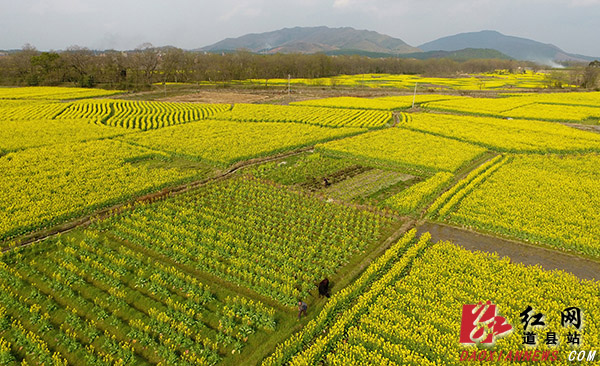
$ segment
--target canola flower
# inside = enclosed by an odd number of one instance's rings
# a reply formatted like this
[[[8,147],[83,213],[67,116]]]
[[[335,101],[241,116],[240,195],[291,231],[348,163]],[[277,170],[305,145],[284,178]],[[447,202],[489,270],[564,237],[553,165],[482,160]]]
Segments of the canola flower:
[[[506,152],[547,153],[549,152],[564,153],[595,151],[600,151],[600,135],[593,133],[579,130],[556,123],[525,120],[510,120],[486,117],[460,116],[421,113],[413,115],[411,120],[402,126],[410,129],[456,139],[462,141],[477,144],[494,150]]]
[[[384,100],[375,98],[376,99],[352,97],[336,97],[332,98],[326,98],[289,103],[292,105],[305,106],[313,106],[335,108],[366,109],[381,110],[392,110],[405,108],[405,103]]]
[[[485,162],[470,172],[466,177],[462,179],[456,184],[438,197],[427,210],[427,215],[430,217],[434,217],[438,215],[442,217],[463,198],[468,193],[496,170],[498,169],[500,165],[507,161],[509,158],[498,155],[493,158]]]
[[[342,75],[331,77],[308,79],[304,78],[284,79],[255,79],[232,81],[231,84],[252,85],[274,85],[287,86],[288,82],[294,86],[343,87],[356,87],[398,89],[413,89],[416,83],[428,89],[439,90],[449,89],[454,90],[500,90],[523,89],[539,89],[548,87],[548,80],[545,74],[528,71],[524,73],[511,73],[506,70],[497,70],[496,72],[481,74],[474,74],[463,77],[442,78],[426,77],[419,75],[375,74]],[[214,84],[209,82],[203,82],[208,85]]]
[[[246,122],[296,122],[331,127],[363,127],[372,128],[383,127],[392,120],[392,116],[391,112],[371,110],[331,108],[314,107],[295,105],[290,106],[280,105],[254,104],[235,104],[231,111],[220,113],[213,117],[217,119]]]
[[[324,98],[290,103],[290,105],[307,106],[314,106],[334,108],[364,109],[383,110],[396,110],[409,108],[414,104],[419,105],[426,102],[433,101],[453,99],[462,97],[447,95],[423,94],[419,94],[415,96],[411,95],[382,97],[376,98],[342,97]]]
[[[393,128],[367,133],[353,137],[317,145],[316,149],[325,155],[329,155],[355,159],[360,162],[397,168],[426,173],[434,173],[438,171],[454,172],[467,163],[475,159],[485,152],[484,148],[451,139],[431,135],[402,128]]]
[[[196,275],[200,270],[289,306],[308,294],[312,282],[334,273],[382,232],[390,221],[379,215],[324,202],[254,178],[242,177],[208,186],[192,193],[140,207],[93,225],[94,229],[27,248],[0,254],[0,364],[24,358],[23,364],[114,364],[147,363],[212,365],[243,348],[253,334],[276,329],[275,310],[245,296],[217,296]],[[221,167],[243,160],[366,132],[364,128],[327,128],[311,124],[338,125],[340,115],[360,117],[363,124],[389,112],[342,110],[343,100],[331,119],[299,113],[296,123],[251,123],[240,114],[240,122],[212,121],[189,122],[219,114],[220,108],[140,102],[92,101],[57,103],[50,89],[43,94],[1,100],[0,167],[5,175],[0,195],[1,239],[22,234],[164,186],[203,176],[207,173],[164,167],[173,155],[205,161]],[[414,211],[435,195],[461,166],[481,155],[486,148],[506,152],[528,152],[524,155],[500,155],[482,164],[433,202],[428,217],[596,257],[600,252],[598,248],[598,155],[584,152],[598,149],[596,136],[542,121],[447,116],[402,113],[402,127],[368,133],[319,145],[316,162],[301,163],[297,180],[357,164],[386,166],[432,176],[394,197],[398,210]],[[596,284],[555,272],[513,265],[495,257],[464,251],[444,242],[432,246],[427,235],[417,239],[413,230],[369,266],[354,283],[334,294],[320,313],[300,331],[281,343],[263,364],[311,365],[316,364],[437,365],[456,364],[461,351],[478,349],[457,345],[458,310],[462,304],[493,299],[514,326],[519,324],[518,314],[528,304],[551,317],[547,326],[561,337],[560,352],[567,352],[566,331],[559,326],[560,310],[578,304],[586,316],[582,350],[598,345]],[[420,103],[468,103],[472,111],[507,116],[534,111],[539,119],[589,118],[598,107],[598,92],[523,96],[508,95],[493,101],[482,98],[431,99]],[[399,177],[390,173],[380,181],[367,174],[355,182],[349,181],[342,198],[375,190]],[[520,349],[522,336],[516,332],[499,340],[496,348]],[[248,115],[257,121],[277,117],[266,107],[263,118],[249,107]],[[310,276],[296,278],[298,267],[309,267]],[[441,318],[417,316],[438,311],[446,314]],[[395,97],[394,103],[407,102],[409,98]],[[298,252],[305,242],[317,243]],[[468,87],[459,79],[453,87]],[[302,107],[312,111],[332,108]],[[489,89],[493,81],[483,81]]]
[[[53,119],[70,106],[70,103],[55,102],[51,103],[43,103],[28,101],[16,104],[0,103],[0,122],[5,121],[37,120]]]
[[[208,104],[136,101],[107,100],[80,101],[72,104],[55,118],[62,119],[83,118],[96,120],[96,122],[111,126],[144,130],[155,129],[178,124],[205,119],[213,115],[231,108],[229,104]]]
[[[303,328],[278,345],[273,353],[263,361],[262,365],[267,366],[288,364],[292,358],[314,340],[326,332],[333,318],[343,311],[360,297],[371,287],[372,283],[386,273],[399,257],[405,257],[412,260],[419,250],[423,249],[426,242],[420,242],[419,246],[414,246],[416,230],[412,229],[368,266],[358,279],[348,286],[335,293],[324,306],[320,313],[307,324]],[[401,264],[397,269],[404,269]],[[404,266],[409,262],[403,261]],[[407,249],[417,247],[409,251]]]
[[[0,151],[9,152],[34,147],[61,144],[81,142],[119,136],[133,132],[133,131],[125,129],[108,127],[108,126],[95,124],[88,120],[81,119],[67,120],[57,120],[37,119],[32,120],[2,121],[0,127]]]
[[[220,167],[225,167],[240,161],[291,150],[324,141],[362,133],[367,130],[356,128],[330,128],[292,123],[252,123],[208,120],[175,126],[163,129],[125,136],[123,140],[138,145],[167,152],[184,157],[207,162]]]
[[[401,256],[393,255],[369,286],[364,286],[360,297],[347,290],[333,297],[320,314],[300,331],[279,345],[273,354],[264,361],[262,365],[312,365],[322,361],[331,365],[357,364],[366,365],[439,365],[459,364],[462,351],[473,352],[483,348],[474,345],[468,346],[459,344],[462,305],[490,301],[497,305],[501,314],[514,329],[506,336],[497,339],[491,351],[528,350],[523,344],[523,333],[520,314],[529,306],[545,315],[546,328],[532,328],[537,335],[537,349],[541,351],[557,351],[561,357],[560,361],[544,361],[540,365],[567,365],[566,354],[573,350],[591,350],[599,343],[598,326],[595,319],[599,317],[597,293],[600,289],[596,282],[581,280],[572,275],[558,271],[546,271],[537,266],[531,267],[511,263],[507,258],[465,250],[446,241],[431,245],[427,232]],[[587,320],[580,332],[582,344],[577,347],[567,344],[567,334],[576,328],[561,327],[561,311],[572,306],[579,306]],[[544,340],[547,331],[555,331],[560,340],[557,346],[545,345]],[[414,232],[408,232],[409,243],[415,243]],[[502,364],[491,361],[485,361],[478,364]],[[327,332],[320,331],[326,324]],[[389,251],[397,251],[394,245]],[[379,266],[379,260],[372,265]]]
[[[559,249],[594,257],[600,256],[600,232],[597,223],[599,219],[596,208],[600,203],[600,177],[598,171],[600,157],[596,154],[568,156],[545,155],[517,155],[501,166],[462,200],[459,204],[443,213],[440,210],[440,217],[446,215],[449,222],[549,246]]]
[[[274,330],[276,326],[275,310],[260,302],[237,295],[217,300],[209,288],[188,272],[137,250],[103,238],[97,231],[87,230],[79,235],[59,238],[40,243],[46,250],[41,254],[29,248],[21,251],[17,266],[8,256],[0,262],[0,320],[8,318],[1,322],[0,360],[10,360],[20,356],[33,363],[62,364],[84,359],[87,364],[121,364],[162,362],[201,365],[214,365],[233,350],[240,351],[254,333]],[[53,347],[57,352],[49,351],[48,340],[60,347]],[[10,349],[10,343],[20,345],[19,349]],[[5,305],[11,310],[6,315],[3,311]],[[211,328],[216,320],[218,328]]]
[[[600,118],[600,92],[581,92],[579,93],[519,94],[504,94],[495,98],[461,98],[424,103],[423,107],[430,109],[452,112],[467,113],[477,115],[507,118],[516,118],[555,121],[570,121],[577,122],[589,120],[597,122]]]
[[[590,106],[566,105],[552,104],[532,103],[502,113],[503,116],[517,118],[537,119],[555,121],[570,121],[575,122],[591,120],[599,124],[600,118],[600,105],[592,107]]]
[[[0,99],[19,99],[42,100],[66,100],[114,95],[122,93],[122,91],[68,87],[34,87],[6,88],[0,87]]]
[[[4,218],[0,223],[0,239],[26,233],[31,230],[58,224],[70,218],[83,215],[101,207],[113,205],[121,201],[165,186],[180,183],[207,173],[203,171],[183,170],[175,168],[164,168],[156,169],[147,164],[143,164],[143,160],[169,160],[168,155],[114,140],[106,139],[85,142],[44,146],[9,153],[0,157],[0,169],[3,173],[3,178],[0,182],[0,211]]]
[[[317,198],[285,190],[278,186],[263,182],[251,177],[242,177],[208,185],[193,192],[153,204],[139,206],[132,210],[98,224],[123,239],[164,255],[177,261],[246,287],[289,306],[294,306],[299,298],[306,298],[318,280],[334,274],[337,269],[347,264],[351,257],[379,239],[383,229],[392,221],[380,215],[324,201]]]
[[[392,196],[385,200],[382,204],[384,206],[392,209],[399,214],[408,214],[414,211],[428,201],[438,193],[454,176],[452,173],[444,172],[440,172],[419,183],[415,184],[399,193]]]

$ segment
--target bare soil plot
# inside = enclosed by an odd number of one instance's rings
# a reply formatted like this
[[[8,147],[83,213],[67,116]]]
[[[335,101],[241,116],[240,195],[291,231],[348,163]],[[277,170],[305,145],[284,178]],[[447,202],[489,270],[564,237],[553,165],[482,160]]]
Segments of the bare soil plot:
[[[561,252],[540,247],[533,246],[519,242],[486,235],[450,226],[427,222],[417,227],[420,234],[427,231],[431,233],[433,242],[442,241],[451,241],[458,245],[470,250],[477,250],[491,253],[496,252],[501,257],[509,257],[511,261],[528,265],[539,265],[543,268],[549,270],[557,269],[569,272],[582,279],[586,279],[591,280],[600,279],[600,263],[592,260]]]
[[[173,96],[159,99],[160,101],[171,102],[205,103],[225,103],[229,104],[242,103],[247,103],[266,102],[273,97],[268,94],[255,94],[251,93],[229,92],[205,91],[195,93]]]

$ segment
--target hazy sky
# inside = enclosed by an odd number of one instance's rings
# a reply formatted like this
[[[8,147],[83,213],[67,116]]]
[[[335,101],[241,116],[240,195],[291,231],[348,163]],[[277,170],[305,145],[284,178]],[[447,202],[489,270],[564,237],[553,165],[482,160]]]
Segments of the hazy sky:
[[[600,0],[328,0],[321,1],[313,0],[169,0],[0,0],[0,49],[15,49],[29,43],[41,50],[63,49],[74,44],[95,49],[131,49],[145,42],[158,46],[169,45],[190,49],[209,45],[224,38],[275,30],[286,27],[326,25],[332,27],[350,26],[355,28],[372,30],[399,38],[414,46],[445,36],[458,33],[491,29],[510,35],[523,37],[554,44],[568,52],[600,57]]]

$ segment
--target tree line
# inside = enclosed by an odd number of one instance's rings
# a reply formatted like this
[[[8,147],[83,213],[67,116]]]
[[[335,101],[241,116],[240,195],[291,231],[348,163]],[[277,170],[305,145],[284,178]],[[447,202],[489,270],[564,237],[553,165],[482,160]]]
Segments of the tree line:
[[[263,55],[241,50],[231,53],[220,54],[188,51],[172,47],[159,48],[146,44],[132,51],[94,51],[86,48],[75,46],[59,52],[42,52],[27,44],[20,51],[0,55],[0,85],[58,85],[73,84],[83,87],[99,87],[130,90],[144,89],[157,82],[225,82],[233,80],[285,78],[289,75],[294,78],[310,78],[329,77],[346,74],[382,73],[397,74],[420,74],[428,76],[453,76],[459,73],[474,73],[491,72],[499,69],[514,70],[527,67],[535,69],[540,67],[530,62],[495,59],[475,59],[460,62],[448,59],[435,59],[419,60],[394,57],[384,58],[372,58],[355,55],[343,55],[329,56],[322,54],[281,54]]]

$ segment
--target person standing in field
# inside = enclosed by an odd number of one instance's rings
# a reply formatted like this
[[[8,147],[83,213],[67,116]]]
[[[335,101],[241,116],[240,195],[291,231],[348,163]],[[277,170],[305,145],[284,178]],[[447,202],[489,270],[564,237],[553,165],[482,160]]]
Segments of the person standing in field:
[[[306,315],[307,307],[308,307],[306,303],[302,301],[299,301],[298,304],[298,311],[299,309],[298,316],[298,320],[300,320],[303,313],[305,317]]]
[[[319,297],[323,297],[324,296],[328,298],[330,297],[329,290],[329,280],[326,278],[320,282],[318,286],[319,293]]]

